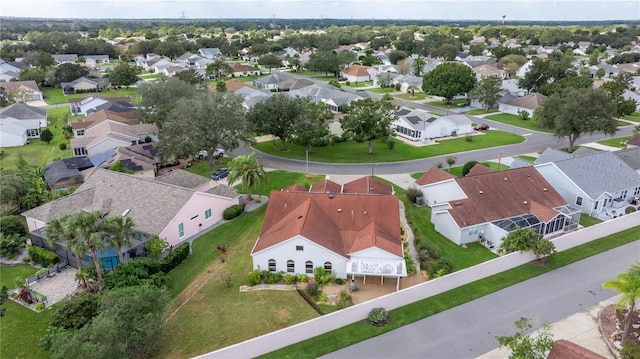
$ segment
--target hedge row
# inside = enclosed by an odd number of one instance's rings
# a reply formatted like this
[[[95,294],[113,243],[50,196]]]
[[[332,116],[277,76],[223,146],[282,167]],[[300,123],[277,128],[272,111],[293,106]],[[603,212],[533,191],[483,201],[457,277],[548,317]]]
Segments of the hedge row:
[[[40,264],[46,267],[52,266],[58,262],[58,257],[55,253],[51,252],[39,247],[35,246],[29,246],[28,252],[30,257],[33,262]]]
[[[235,205],[228,207],[223,213],[223,219],[226,220],[230,220],[235,218],[241,215],[244,211],[244,206],[240,205]]]

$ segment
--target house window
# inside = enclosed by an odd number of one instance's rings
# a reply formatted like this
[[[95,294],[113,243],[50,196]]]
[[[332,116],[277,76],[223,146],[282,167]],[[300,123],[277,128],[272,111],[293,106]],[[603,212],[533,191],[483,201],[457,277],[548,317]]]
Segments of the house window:
[[[296,251],[303,251],[304,249],[304,247],[300,245],[299,245],[297,246],[296,247]]]
[[[276,263],[275,259],[269,259],[268,264],[268,270],[272,272],[275,272],[276,270]]]
[[[182,223],[181,222],[178,226],[179,237],[181,238],[184,237],[185,233],[184,232],[184,224]]]
[[[84,129],[80,129],[76,131],[76,135],[79,136],[84,136],[85,131]]]
[[[621,197],[623,198],[627,198],[626,197],[628,193],[628,190],[623,190],[625,191],[622,191]]]
[[[313,262],[311,261],[306,261],[305,266],[305,273],[310,274],[314,273],[313,272]]]
[[[39,136],[39,129],[28,129],[27,132],[27,136],[30,137],[35,137]]]
[[[581,206],[583,201],[583,198],[579,196],[577,196],[576,199],[576,205]]]
[[[599,201],[596,201],[594,205],[594,210],[597,210],[598,209]]]
[[[196,215],[192,217],[189,219],[192,220],[196,219],[199,215]]]
[[[212,214],[211,209],[207,209],[206,211],[205,209],[205,219],[208,219],[212,217]]]
[[[640,195],[640,187],[636,187],[636,188],[634,192],[634,196]]]
[[[332,271],[332,263],[330,262],[325,262],[324,264],[324,268],[326,273],[331,273]]]
[[[295,271],[295,262],[292,260],[288,260],[287,263],[287,272],[290,273],[294,273]]]

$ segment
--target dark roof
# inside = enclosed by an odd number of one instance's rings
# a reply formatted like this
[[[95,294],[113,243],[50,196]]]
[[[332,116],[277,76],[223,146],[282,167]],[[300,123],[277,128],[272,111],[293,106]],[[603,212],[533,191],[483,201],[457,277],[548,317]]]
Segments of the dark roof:
[[[102,110],[107,110],[120,113],[127,112],[131,112],[136,110],[136,106],[129,102],[116,102],[110,101],[105,103],[104,103],[95,107],[95,112]]]
[[[45,119],[47,116],[47,112],[46,108],[35,107],[23,104],[14,104],[0,110],[0,118],[9,118],[9,117],[17,119]]]
[[[406,108],[402,108],[404,109],[400,109],[397,113],[398,116],[402,116],[407,114],[411,112],[412,111]]]
[[[83,183],[83,176],[79,173],[82,170],[93,167],[93,164],[89,161],[87,157],[74,157],[53,162],[44,167],[43,174],[50,188],[54,187],[58,182],[70,179],[72,179],[74,184]]]

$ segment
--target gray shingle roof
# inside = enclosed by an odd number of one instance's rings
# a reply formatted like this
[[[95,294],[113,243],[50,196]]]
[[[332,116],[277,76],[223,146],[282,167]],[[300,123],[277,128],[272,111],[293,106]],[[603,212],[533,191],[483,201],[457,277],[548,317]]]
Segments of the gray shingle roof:
[[[525,167],[529,167],[533,165],[532,163],[518,158],[515,158],[513,162],[511,163],[510,168],[512,169]]]
[[[547,148],[534,162],[536,164],[541,164],[551,162],[556,162],[556,161],[568,159],[573,157],[571,154],[551,148]]]
[[[21,104],[14,104],[0,110],[0,118],[30,119],[46,119],[47,115],[46,108],[42,108]]]
[[[567,177],[568,177],[588,195],[592,198],[597,198],[605,192],[612,193],[636,187],[640,184],[640,174],[637,173],[617,156],[611,152],[605,151],[596,153],[552,161]]]
[[[170,184],[186,188],[190,188],[193,189],[202,185],[210,181],[210,179],[187,171],[180,170],[176,170],[157,177],[155,180],[163,183]]]
[[[237,197],[237,193],[236,189],[222,184],[219,184],[219,185],[206,191],[206,193],[229,198],[233,198]]]
[[[622,150],[615,151],[614,154],[634,170],[640,170],[640,147],[632,147],[634,148],[629,148]]]

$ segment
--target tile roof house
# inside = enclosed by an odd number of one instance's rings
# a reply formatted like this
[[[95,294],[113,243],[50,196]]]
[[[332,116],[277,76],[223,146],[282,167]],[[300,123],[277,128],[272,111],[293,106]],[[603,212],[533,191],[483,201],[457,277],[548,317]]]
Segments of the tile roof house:
[[[7,107],[0,109],[0,147],[12,147],[21,146],[27,144],[29,139],[39,138],[41,129],[48,125],[47,112],[45,108],[35,107],[22,104],[14,104]]]
[[[70,82],[64,82],[60,84],[64,94],[74,94],[80,92],[101,91],[107,89],[110,85],[109,78],[93,78],[81,77]]]
[[[365,193],[346,193],[339,190],[340,186],[328,180],[325,184],[315,185],[308,191],[298,186],[293,186],[282,191],[275,191],[271,193],[261,232],[251,252],[254,269],[276,271],[313,276],[314,268],[321,267],[328,272],[334,272],[338,278],[361,276],[378,276],[398,279],[407,275],[400,232],[399,202],[397,197],[389,194]],[[377,181],[371,178],[364,178],[353,183],[343,185],[359,187],[363,183]],[[390,188],[384,189],[384,184],[372,186],[387,193]]]
[[[397,112],[397,118],[392,124],[395,130],[396,135],[415,141],[423,141],[460,134],[473,132],[472,123],[474,122],[474,118],[470,116],[462,114],[455,114],[442,117],[433,115],[423,110],[411,109],[402,106]]]
[[[533,111],[543,104],[547,97],[538,93],[534,93],[529,95],[514,98],[503,102],[501,100],[499,103],[499,111],[515,115],[519,115],[521,111],[525,111],[529,113],[530,116],[533,116]]]
[[[27,81],[0,82],[0,87],[4,89],[8,93],[12,93],[17,91],[21,91],[25,92],[26,96],[24,99],[26,101],[39,101],[43,100],[43,94],[34,80]]]
[[[535,161],[535,168],[563,197],[569,204],[587,214],[604,220],[620,216],[633,199],[640,198],[640,174],[638,173],[612,152],[604,151],[578,156],[554,149],[548,148]]]
[[[80,211],[100,210],[104,215],[125,215],[135,220],[135,245],[141,245],[152,235],[156,235],[166,240],[170,245],[175,246],[183,242],[196,238],[220,221],[224,210],[232,205],[238,204],[238,197],[209,193],[156,180],[144,178],[104,169],[98,169],[73,193],[22,213],[27,220],[30,236],[34,244],[44,246],[42,238],[42,230],[48,223],[65,215]],[[56,246],[56,253],[73,265],[76,261],[71,254],[66,252],[61,246]],[[139,254],[134,249],[126,251],[126,259]]]
[[[490,246],[497,249],[505,236],[519,226],[523,228],[534,228],[545,237],[555,235],[577,227],[580,217],[580,211],[570,207],[562,197],[541,174],[532,166],[502,171],[476,171],[476,173],[459,179],[437,168],[432,168],[416,181],[426,204],[432,207],[431,220],[437,231],[458,245],[482,240]]]
[[[341,76],[346,77],[347,81],[354,82],[363,82],[373,80],[376,73],[376,70],[368,66],[359,65],[355,64],[348,68],[341,71]]]

